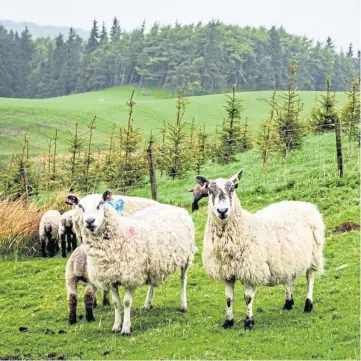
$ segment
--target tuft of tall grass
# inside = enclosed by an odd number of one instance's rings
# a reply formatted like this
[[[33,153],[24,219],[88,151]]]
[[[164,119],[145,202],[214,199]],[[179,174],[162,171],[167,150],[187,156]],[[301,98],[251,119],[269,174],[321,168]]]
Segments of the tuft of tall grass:
[[[21,250],[27,253],[34,253],[36,250],[36,243],[38,236],[38,229],[41,217],[44,213],[44,211],[37,209],[34,205],[25,203],[21,200],[14,201],[0,200],[0,253],[4,253],[17,252]]]

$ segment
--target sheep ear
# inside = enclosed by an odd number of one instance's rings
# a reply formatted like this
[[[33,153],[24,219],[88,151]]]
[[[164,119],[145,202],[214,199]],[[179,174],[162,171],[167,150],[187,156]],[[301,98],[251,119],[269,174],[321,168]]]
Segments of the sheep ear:
[[[209,184],[209,180],[208,180],[204,177],[199,175],[195,177],[196,180],[198,184],[200,184],[202,188],[208,188]]]
[[[108,196],[111,192],[112,191],[108,189],[104,191],[102,195],[102,200],[105,202]]]
[[[76,195],[70,194],[68,194],[66,198],[66,202],[65,203],[69,205],[75,205],[79,203],[79,199]]]
[[[233,184],[237,185],[239,181],[242,178],[243,170],[242,168],[240,171],[230,178],[230,180]]]

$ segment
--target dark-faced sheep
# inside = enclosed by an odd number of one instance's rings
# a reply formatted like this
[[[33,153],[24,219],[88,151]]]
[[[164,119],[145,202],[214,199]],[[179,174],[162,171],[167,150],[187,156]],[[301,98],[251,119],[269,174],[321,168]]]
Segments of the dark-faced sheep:
[[[199,184],[196,184],[193,188],[189,189],[188,192],[192,192],[194,199],[194,200],[192,203],[192,212],[193,212],[199,209],[199,208],[198,204],[201,199],[204,198],[208,197],[208,189],[203,187]]]

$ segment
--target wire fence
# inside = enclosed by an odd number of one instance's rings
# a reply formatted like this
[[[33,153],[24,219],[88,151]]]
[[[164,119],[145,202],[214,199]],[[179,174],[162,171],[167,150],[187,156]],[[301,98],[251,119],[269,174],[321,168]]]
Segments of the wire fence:
[[[92,145],[89,155],[83,150],[76,155],[78,160],[72,173],[71,162],[72,154],[54,154],[50,150],[48,154],[27,158],[25,150],[21,156],[13,157],[6,166],[1,177],[2,193],[7,195],[12,194],[16,197],[24,193],[34,194],[40,190],[53,191],[61,189],[75,190],[89,193],[97,191],[101,187],[109,187],[118,193],[127,193],[135,189],[150,193],[151,189],[157,188],[156,178],[163,183],[169,179],[176,155],[182,157],[182,153],[186,153],[186,163],[188,167],[182,178],[190,185],[194,184],[194,176],[197,170],[205,169],[210,173],[210,177],[225,176],[229,175],[225,168],[217,165],[217,155],[223,142],[238,143],[240,137],[220,140],[221,134],[208,135],[207,141],[202,150],[203,154],[195,152],[201,145],[194,141],[190,144],[189,137],[174,146],[160,142],[152,143],[152,157],[147,152],[148,143],[138,144],[137,149],[125,157],[125,150],[120,142],[118,148],[108,144],[97,146]],[[236,155],[237,162],[249,168],[248,186],[254,188],[259,187],[267,176],[272,174],[272,180],[267,180],[267,185],[280,186],[293,183],[295,179],[302,179],[302,172],[296,167],[297,163],[301,169],[306,168],[303,175],[315,180],[341,176],[338,166],[339,150],[343,150],[343,165],[345,174],[359,168],[359,121],[341,123],[344,128],[357,126],[358,140],[352,142],[347,139],[342,143],[336,144],[335,130],[325,131],[318,126],[304,126],[291,130],[284,130],[283,134],[289,136],[288,142],[292,143],[293,139],[292,133],[301,130],[304,136],[301,150],[290,151],[286,158],[280,155],[279,141],[263,139],[265,144],[261,145],[255,134],[251,134],[250,138],[241,143],[242,148]],[[262,164],[262,149],[268,153],[268,165]],[[191,157],[204,157],[201,167],[197,166],[197,160]],[[156,177],[152,176],[151,162],[156,167]],[[84,160],[87,155],[90,160],[87,170]],[[281,170],[281,174],[273,174],[274,169]],[[228,168],[233,169],[236,165],[231,163]],[[162,151],[166,146],[167,152]]]

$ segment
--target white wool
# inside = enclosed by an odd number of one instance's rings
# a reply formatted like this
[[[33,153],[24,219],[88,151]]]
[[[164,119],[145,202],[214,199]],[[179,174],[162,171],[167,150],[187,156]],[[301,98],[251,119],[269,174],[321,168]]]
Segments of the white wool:
[[[192,263],[194,256],[194,227],[191,217],[185,209],[161,204],[140,211],[129,217],[120,217],[111,206],[105,205],[104,212],[104,222],[95,234],[82,230],[83,240],[88,257],[88,270],[91,281],[97,286],[108,288],[114,283],[119,282],[126,287],[137,287],[145,284],[158,285],[179,268]]]
[[[323,271],[323,262],[322,251],[324,243],[324,226],[321,214],[313,204],[304,202],[290,201],[283,201],[269,206],[253,214],[241,208],[240,201],[234,192],[232,202],[232,213],[227,222],[218,222],[213,215],[212,199],[209,200],[209,213],[205,232],[203,250],[203,264],[208,274],[213,278],[219,280],[227,280],[233,277],[251,285],[265,285],[284,284],[303,273],[308,269]]]
[[[42,217],[40,221],[39,228],[39,236],[41,241],[43,240],[47,241],[46,233],[46,229],[49,229],[51,233],[51,238],[53,239],[57,239],[58,235],[59,224],[61,215],[60,214],[57,210],[48,210]]]
[[[76,212],[75,208],[62,214],[61,216],[59,228],[59,235],[63,235],[67,232],[69,232],[73,234],[76,234],[76,228],[75,230],[74,220]]]

